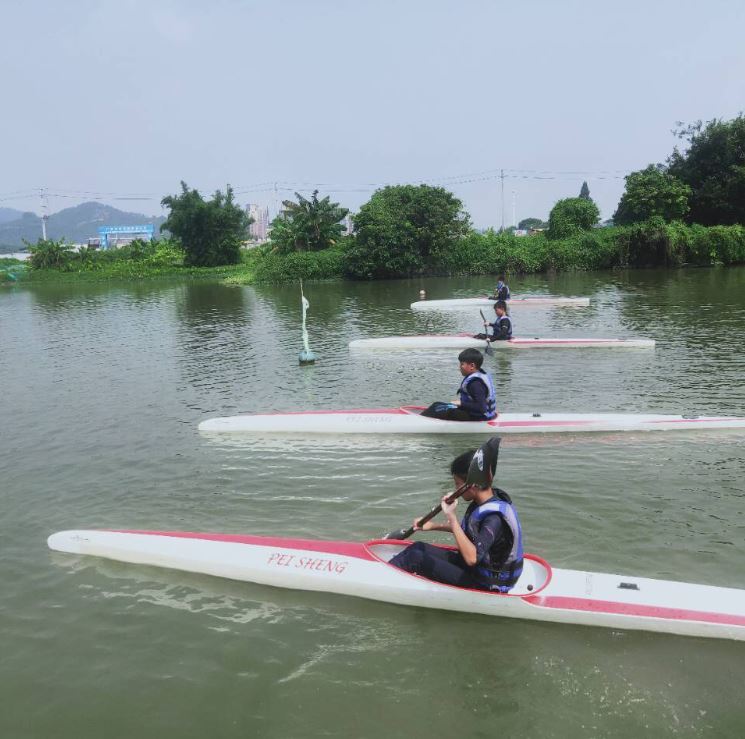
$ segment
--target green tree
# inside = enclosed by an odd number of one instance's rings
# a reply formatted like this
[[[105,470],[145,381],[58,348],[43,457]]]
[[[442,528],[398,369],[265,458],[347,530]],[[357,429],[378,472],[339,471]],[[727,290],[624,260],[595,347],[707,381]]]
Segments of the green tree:
[[[39,239],[35,245],[25,242],[31,254],[29,261],[31,269],[57,269],[63,271],[69,269],[74,257],[74,253],[71,244],[66,243],[63,239],[57,241],[49,239],[47,240]]]
[[[219,189],[210,200],[205,200],[196,189],[190,190],[183,180],[181,195],[163,197],[161,204],[171,209],[168,217],[161,227],[161,231],[169,231],[182,247],[185,253],[184,264],[188,266],[216,266],[239,263],[240,259],[240,246],[247,237],[247,229],[252,220],[241,207],[234,202],[232,188],[228,186],[224,195]]]
[[[576,197],[578,198],[568,198],[560,200],[556,203],[549,216],[549,227],[547,233],[548,239],[562,239],[590,229],[599,221],[599,211],[593,200]]]
[[[448,252],[470,229],[469,216],[462,210],[462,202],[444,188],[423,185],[387,186],[375,192],[354,218],[356,238],[347,250],[346,271],[349,276],[366,279],[380,277],[402,277],[436,269],[446,257]]]
[[[676,148],[668,161],[668,171],[692,189],[688,221],[705,225],[720,225],[745,224],[745,117],[741,114],[732,121],[712,120],[704,125],[701,121],[676,131],[678,137],[688,143],[687,151],[681,152]]]
[[[542,229],[546,228],[548,224],[542,220],[538,218],[529,217],[522,220],[518,223],[518,228],[522,230],[537,229]]]
[[[591,200],[589,187],[586,181],[583,181],[580,192],[578,197],[587,200]]]
[[[691,188],[672,175],[661,165],[650,165],[644,169],[630,174],[626,178],[626,187],[613,218],[614,225],[625,225],[645,221],[654,217],[660,217],[665,221],[681,220],[689,210],[689,199],[691,195]]]
[[[344,227],[341,221],[345,218],[349,211],[330,201],[328,196],[320,200],[316,189],[309,200],[295,192],[298,203],[289,200],[283,201],[284,212],[272,221],[271,240],[274,250],[278,253],[285,254],[297,251],[319,251],[336,244],[343,235]]]

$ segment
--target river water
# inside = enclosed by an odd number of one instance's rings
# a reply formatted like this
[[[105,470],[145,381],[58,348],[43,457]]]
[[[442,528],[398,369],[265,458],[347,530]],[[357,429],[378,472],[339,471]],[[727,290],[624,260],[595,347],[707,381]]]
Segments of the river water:
[[[348,354],[349,339],[389,334],[479,330],[479,317],[466,313],[426,315],[408,309],[423,286],[431,299],[481,293],[492,285],[486,278],[307,284],[311,346],[319,358],[315,366],[300,369],[299,299],[297,287],[238,288],[191,281],[136,285],[14,287],[0,292],[0,542],[0,737],[17,738],[359,737],[398,736],[540,737],[745,736],[745,644],[428,611],[343,597],[287,590],[53,553],[45,547],[48,534],[64,528],[147,528],[351,539],[373,538],[425,511],[450,487],[446,468],[453,457],[479,441],[470,437],[222,439],[198,435],[199,420],[243,411],[392,406],[451,398],[460,378],[454,353]],[[521,510],[527,548],[558,566],[745,587],[745,438],[739,434],[682,432],[636,435],[505,437],[497,477]],[[491,360],[503,411],[606,411],[735,414],[745,413],[745,268],[584,274],[514,280],[512,292],[591,296],[590,308],[514,310],[515,335],[652,337],[658,341],[656,351],[562,350],[503,352]]]

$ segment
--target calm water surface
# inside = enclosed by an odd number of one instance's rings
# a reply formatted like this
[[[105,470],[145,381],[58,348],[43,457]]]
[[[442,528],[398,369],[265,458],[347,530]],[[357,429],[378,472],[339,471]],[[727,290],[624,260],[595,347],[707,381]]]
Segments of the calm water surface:
[[[299,592],[51,553],[45,539],[54,530],[79,527],[176,529],[354,539],[373,538],[427,510],[448,486],[446,471],[451,458],[479,440],[465,437],[274,439],[200,437],[195,427],[204,418],[247,411],[389,406],[451,398],[460,378],[454,353],[348,354],[348,340],[388,334],[480,330],[478,314],[415,314],[408,307],[424,286],[430,298],[477,294],[491,287],[490,279],[309,284],[311,346],[320,358],[314,367],[297,367],[299,300],[296,288],[236,288],[204,283],[17,288],[0,291],[0,543],[0,737],[97,738],[470,736],[549,737],[744,736],[745,644],[516,621],[413,609],[337,596]],[[508,437],[503,442],[498,478],[520,506],[528,548],[561,566],[745,587],[745,458],[742,434],[684,434]],[[652,337],[657,351],[546,351],[503,353],[491,360],[503,411],[606,411],[732,414],[745,412],[745,269],[582,274],[514,281],[513,291],[591,296],[590,309],[514,310],[516,335]]]

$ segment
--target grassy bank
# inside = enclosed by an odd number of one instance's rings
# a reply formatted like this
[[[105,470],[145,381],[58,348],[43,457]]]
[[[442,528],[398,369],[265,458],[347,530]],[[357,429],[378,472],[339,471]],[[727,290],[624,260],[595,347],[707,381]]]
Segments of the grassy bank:
[[[517,237],[509,233],[499,234],[491,231],[484,233],[472,232],[456,243],[437,261],[430,264],[423,273],[427,275],[492,275],[501,272],[512,275],[550,272],[581,271],[628,267],[693,266],[745,264],[745,229],[741,226],[723,226],[709,227],[653,221],[633,226],[591,229],[565,239],[550,240],[543,234]],[[287,282],[301,279],[323,279],[349,277],[345,247],[317,252],[294,253],[282,256],[264,250],[256,254],[255,270],[250,279],[259,282]]]
[[[16,274],[16,284],[63,283],[95,283],[111,281],[142,281],[180,278],[234,281],[238,285],[252,282],[258,256],[253,249],[242,252],[240,264],[215,267],[196,267],[183,265],[183,256],[180,252],[156,253],[143,255],[124,249],[80,255],[73,253],[59,268],[27,268]]]
[[[708,227],[651,221],[633,226],[592,229],[561,240],[550,240],[544,234],[522,237],[506,234],[472,232],[457,242],[422,273],[428,275],[492,275],[501,272],[511,275],[634,267],[670,267],[745,264],[745,229],[741,226],[722,226]],[[102,253],[71,255],[60,268],[32,269],[22,265],[0,264],[0,283],[9,283],[135,281],[180,278],[223,280],[226,284],[278,283],[350,277],[347,256],[348,240],[336,247],[316,252],[296,252],[285,255],[276,254],[267,246],[242,251],[240,264],[217,267],[184,267],[182,253],[161,247],[151,253],[124,249]]]

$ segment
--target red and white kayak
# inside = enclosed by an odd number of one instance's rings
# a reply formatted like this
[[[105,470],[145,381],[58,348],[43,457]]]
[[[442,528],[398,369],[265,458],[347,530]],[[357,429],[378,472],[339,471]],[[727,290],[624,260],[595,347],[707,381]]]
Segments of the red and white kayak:
[[[458,350],[472,348],[484,349],[485,339],[474,339],[471,334],[462,333],[453,335],[434,335],[396,336],[354,340],[349,343],[350,350],[405,350],[438,349]],[[614,348],[649,349],[655,347],[655,341],[650,339],[590,338],[515,338],[507,340],[490,342],[490,346],[496,350],[551,348]]]
[[[463,298],[432,300],[422,300],[411,303],[411,310],[431,310],[442,311],[459,310],[483,307],[492,307],[497,299],[484,296],[477,298]],[[516,307],[534,307],[538,308],[549,307],[589,307],[590,299],[586,297],[568,297],[536,296],[534,297],[511,298],[507,303],[510,310]]]
[[[358,434],[459,434],[554,433],[621,432],[721,429],[745,429],[745,417],[719,417],[647,414],[601,413],[505,413],[490,421],[463,422],[442,420],[421,416],[422,406],[405,406],[400,408],[313,411],[240,415],[207,419],[198,425],[201,432],[243,433]]]
[[[52,550],[143,565],[150,565],[285,588],[336,593],[403,605],[515,618],[632,630],[642,630],[693,636],[745,640],[745,590],[591,572],[555,569],[538,556],[526,555],[522,576],[510,594],[493,593],[439,584],[389,565],[389,559],[409,543],[384,540],[362,542],[341,542],[219,534],[178,532],[77,530],[55,533],[47,539]]]

